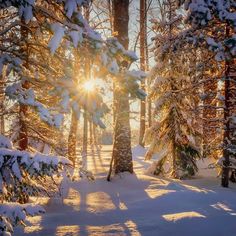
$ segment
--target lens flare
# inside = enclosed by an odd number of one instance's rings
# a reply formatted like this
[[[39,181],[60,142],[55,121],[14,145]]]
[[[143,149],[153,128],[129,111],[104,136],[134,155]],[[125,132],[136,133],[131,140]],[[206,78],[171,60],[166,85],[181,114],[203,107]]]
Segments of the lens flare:
[[[91,80],[87,81],[83,84],[84,91],[85,90],[89,92],[93,91],[94,89],[94,82]]]

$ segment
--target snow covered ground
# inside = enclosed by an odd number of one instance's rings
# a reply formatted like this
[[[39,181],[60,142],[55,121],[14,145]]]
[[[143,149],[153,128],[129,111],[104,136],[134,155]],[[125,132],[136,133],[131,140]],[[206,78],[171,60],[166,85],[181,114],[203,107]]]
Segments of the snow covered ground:
[[[84,236],[89,235],[94,236],[99,235],[130,235],[134,236],[138,235],[151,236],[183,236],[187,235],[196,236],[202,235],[211,236],[236,236],[236,185],[231,184],[230,188],[224,189],[219,186],[220,180],[215,178],[215,173],[211,170],[204,169],[204,163],[201,163],[201,168],[199,176],[192,180],[178,181],[155,177],[145,174],[145,170],[151,163],[143,161],[144,150],[139,147],[134,148],[133,152],[135,161],[134,164],[136,174],[131,175],[126,173],[113,178],[111,182],[107,182],[105,178],[109,164],[111,153],[111,146],[103,146],[101,152],[94,151],[90,151],[87,162],[87,168],[95,173],[96,180],[92,182],[84,179],[72,182],[68,179],[64,179],[61,186],[63,197],[55,197],[51,199],[42,198],[35,200],[43,204],[46,211],[45,215],[29,218],[29,226],[22,228],[18,227],[15,231],[14,236],[31,235],[50,236],[54,235],[61,236],[74,236],[79,235]]]

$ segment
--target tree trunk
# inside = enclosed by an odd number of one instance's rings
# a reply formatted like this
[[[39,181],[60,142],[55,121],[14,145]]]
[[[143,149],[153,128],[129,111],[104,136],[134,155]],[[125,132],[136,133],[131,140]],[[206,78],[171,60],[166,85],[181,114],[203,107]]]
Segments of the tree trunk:
[[[124,89],[119,89],[116,83],[114,86],[114,101],[115,117],[114,138],[112,158],[114,160],[114,164],[113,168],[116,173],[127,171],[133,174],[133,168],[131,146],[131,137],[130,122],[129,111],[130,113],[129,104],[129,93]],[[129,40],[128,35],[129,11],[129,0],[113,0],[114,26],[114,31],[117,32],[117,37],[120,43],[127,49],[128,49]]]
[[[172,168],[171,177],[174,178],[179,178],[177,171],[177,162],[176,164],[177,160],[177,156],[176,145],[175,138],[173,138],[172,145],[173,145],[172,148]]]
[[[1,115],[0,119],[2,120],[0,120],[1,134],[4,135],[5,133],[5,124],[4,115],[5,109],[4,105],[5,95],[4,91],[5,85],[5,76],[4,71],[1,75],[0,73],[0,79],[2,82],[1,81],[0,96],[0,109]]]
[[[228,187],[229,183],[229,172],[230,158],[230,154],[228,148],[229,143],[230,139],[230,119],[229,121],[230,113],[230,87],[229,68],[229,64],[230,63],[226,62],[225,77],[225,100],[224,117],[225,125],[223,143],[224,147],[223,148],[223,156],[224,158],[222,172],[222,177],[221,181],[222,187]]]
[[[217,116],[216,107],[216,99],[215,99],[217,92],[217,81],[214,77],[209,81],[204,83],[204,94],[207,94],[207,98],[205,100],[204,98],[203,118],[203,156],[206,157],[211,155],[210,150],[211,150],[211,146],[213,142],[216,137],[216,127],[215,129],[216,123],[216,114]]]
[[[92,128],[93,136],[93,144],[96,146],[98,144],[97,139],[96,131],[97,132],[96,126],[93,122],[92,124]]]
[[[87,162],[87,155],[88,137],[88,114],[87,110],[88,102],[88,93],[87,91],[86,98],[86,106],[85,104],[83,119],[84,117],[83,130],[83,142],[82,153],[82,157],[84,162]],[[85,63],[85,78],[88,82],[90,79],[90,60],[87,56],[84,61]],[[89,22],[90,14],[90,7],[85,5],[84,12],[85,19]],[[85,55],[89,56],[89,52],[88,48],[89,46],[86,42],[85,49]]]
[[[235,132],[235,126],[234,122],[232,118],[235,115],[236,107],[236,60],[232,59],[231,61],[227,60],[225,63],[225,100],[224,119],[225,123],[224,127],[223,148],[223,155],[224,159],[223,163],[222,174],[221,185],[224,187],[228,187],[229,183],[229,173],[230,157],[235,157],[235,154],[229,150],[234,146],[236,141]],[[229,24],[227,24],[226,27],[226,38],[230,38],[229,37],[231,33]]]
[[[146,23],[146,0],[140,0],[140,67],[142,71],[145,71],[146,68],[145,63],[145,39],[146,29],[145,31]],[[140,128],[139,141],[139,145],[143,146],[143,148],[145,144],[143,138],[144,138],[146,123],[145,125],[146,111],[146,99],[142,100],[141,99],[140,110]],[[141,83],[141,87],[145,92],[145,81],[144,79]]]
[[[76,161],[76,156],[77,138],[78,120],[76,113],[73,110],[71,116],[71,121],[70,130],[68,138],[68,158],[73,162],[74,166]]]
[[[147,106],[148,112],[147,110],[148,115],[147,113],[148,119],[148,127],[151,127],[152,125],[152,102],[151,98],[148,98],[147,100],[148,104]],[[149,52],[147,40],[147,33],[146,31],[145,40],[146,56],[146,71],[149,71]],[[151,89],[151,83],[150,79],[149,79],[147,87],[148,87],[148,93]],[[147,29],[147,25],[145,28]]]
[[[20,126],[19,135],[19,140],[18,145],[20,150],[26,150],[28,147],[28,140],[27,125],[25,119],[27,116],[28,107],[26,105],[20,104],[19,113],[19,128]],[[23,66],[27,69],[29,68],[29,64],[28,59],[29,61],[28,54],[29,56],[28,49],[28,28],[23,25],[21,27],[21,34],[22,42],[24,42],[21,50],[23,55],[24,55],[25,59]],[[25,89],[29,89],[29,83],[30,82],[26,81],[21,86]],[[23,21],[22,20],[22,24],[25,24]]]
[[[89,144],[92,145],[93,143],[93,132],[92,125],[92,121],[89,121],[89,136],[90,134],[89,140]]]
[[[83,132],[83,143],[82,156],[87,156],[87,150],[88,134],[88,123],[87,114],[85,110],[84,114],[83,119],[84,117]]]

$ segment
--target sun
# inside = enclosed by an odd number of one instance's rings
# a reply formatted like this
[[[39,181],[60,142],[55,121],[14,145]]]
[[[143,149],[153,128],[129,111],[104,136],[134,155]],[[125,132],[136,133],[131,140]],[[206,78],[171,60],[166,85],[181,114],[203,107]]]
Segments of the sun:
[[[89,92],[93,91],[94,89],[94,81],[90,80],[86,81],[83,85],[84,90],[88,91]]]

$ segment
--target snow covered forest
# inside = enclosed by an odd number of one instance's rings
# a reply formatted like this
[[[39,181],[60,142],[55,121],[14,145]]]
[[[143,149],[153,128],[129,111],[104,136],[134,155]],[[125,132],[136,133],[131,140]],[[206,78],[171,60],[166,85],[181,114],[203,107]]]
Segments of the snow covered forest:
[[[0,236],[44,235],[69,236],[103,235],[186,236],[193,235],[236,236],[236,41],[236,0],[0,0],[0,192]]]

